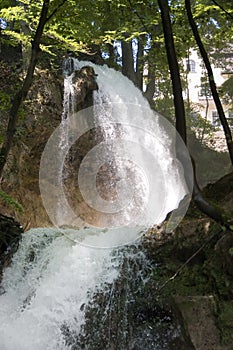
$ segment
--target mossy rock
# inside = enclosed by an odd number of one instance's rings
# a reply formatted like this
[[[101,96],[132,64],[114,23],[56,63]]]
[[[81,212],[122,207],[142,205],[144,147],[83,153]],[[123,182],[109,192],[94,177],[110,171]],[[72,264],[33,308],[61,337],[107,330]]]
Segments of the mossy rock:
[[[228,346],[231,345],[233,349],[233,300],[225,302],[221,302],[219,306],[218,321],[218,326],[221,332],[221,339],[223,344]]]

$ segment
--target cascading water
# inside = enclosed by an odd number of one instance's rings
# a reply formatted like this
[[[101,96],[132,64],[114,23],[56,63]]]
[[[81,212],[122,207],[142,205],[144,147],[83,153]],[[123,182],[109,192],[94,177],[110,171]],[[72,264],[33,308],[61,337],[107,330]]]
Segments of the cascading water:
[[[168,213],[177,208],[180,201],[188,193],[184,179],[182,166],[177,159],[175,152],[176,146],[180,146],[179,154],[187,159],[185,173],[192,179],[191,163],[185,148],[172,126],[167,120],[151,110],[147,101],[136,87],[125,77],[120,73],[105,66],[97,66],[89,62],[96,74],[99,91],[94,93],[95,104],[93,108],[88,108],[70,115],[65,121],[67,137],[66,149],[70,149],[80,137],[94,128],[101,127],[102,133],[104,137],[103,141],[91,149],[81,162],[77,176],[79,189],[84,201],[76,207],[68,203],[59,177],[54,179],[54,174],[60,174],[65,162],[65,152],[61,153],[58,161],[54,155],[60,144],[60,136],[64,131],[64,123],[60,125],[50,138],[42,155],[40,171],[40,189],[44,205],[49,216],[55,225],[73,227],[91,226],[108,228],[106,236],[114,235],[120,239],[114,245],[124,244],[136,239],[149,227],[162,222],[166,217]],[[106,166],[111,169],[109,174],[113,174],[110,184],[114,189],[110,198],[106,199],[102,194],[109,192],[107,186],[102,188],[101,196],[97,183],[98,171]],[[135,235],[129,239],[121,235],[122,230],[117,228],[126,227],[134,228]],[[87,62],[80,62],[72,59],[72,69],[77,70],[87,65]],[[88,211],[90,220],[81,219],[78,211],[80,207]],[[73,73],[66,78],[66,82],[72,82]],[[188,207],[184,205],[183,212],[179,212],[180,219]],[[73,101],[67,93],[67,101]],[[63,207],[61,216],[59,207]],[[72,70],[69,64],[68,73]],[[72,106],[67,110],[72,110]]]
[[[80,245],[75,245],[57,230],[53,229],[34,229],[24,234],[18,250],[13,259],[12,266],[5,270],[2,282],[2,294],[0,298],[0,350],[76,350],[80,349],[93,350],[106,350],[110,349],[123,350],[170,350],[169,343],[180,336],[179,330],[174,327],[166,315],[166,326],[158,325],[158,311],[154,309],[156,294],[151,293],[153,286],[148,286],[147,296],[145,291],[151,272],[151,267],[143,252],[136,246],[114,249],[93,249]],[[150,320],[146,320],[140,300],[146,297],[147,309],[152,313],[155,320],[151,325]],[[135,331],[133,324],[136,320],[139,325]],[[93,236],[93,240],[104,239],[104,237]],[[75,238],[75,232],[69,231],[70,236]],[[134,306],[137,297],[140,301]]]
[[[167,339],[175,339],[179,332],[171,326],[163,333],[164,339],[151,328],[140,329],[135,333],[130,320],[137,314],[141,324],[140,314],[134,310],[134,302],[138,295],[143,298],[143,289],[148,282],[152,267],[136,243],[117,248],[126,243],[135,241],[146,228],[152,224],[152,216],[156,215],[156,223],[160,223],[171,210],[175,208],[186,193],[185,185],[171,149],[172,145],[167,134],[161,134],[164,127],[157,122],[157,143],[153,144],[153,138],[138,126],[135,114],[143,119],[145,110],[149,115],[148,105],[137,89],[121,74],[105,67],[93,66],[98,77],[99,92],[95,92],[95,102],[94,113],[96,121],[90,126],[101,125],[103,131],[109,157],[100,164],[113,164],[114,181],[121,176],[117,186],[118,197],[110,200],[110,209],[106,210],[110,218],[110,226],[97,228],[92,225],[78,229],[60,229],[62,225],[75,227],[76,213],[70,209],[63,190],[57,189],[62,186],[64,159],[73,141],[72,136],[76,125],[69,126],[69,120],[73,113],[72,86],[72,71],[88,64],[72,60],[72,66],[68,67],[68,75],[65,80],[64,112],[62,122],[57,134],[56,143],[49,143],[49,150],[60,149],[61,158],[52,170],[50,165],[54,154],[49,158],[42,158],[42,165],[47,164],[45,171],[41,170],[41,191],[47,212],[57,227],[49,229],[34,229],[24,234],[18,250],[13,258],[12,265],[4,270],[2,282],[2,293],[0,297],[0,350],[76,350],[80,349],[93,350],[134,350],[169,350]],[[162,185],[161,193],[149,193],[150,177],[148,182],[143,181],[144,172],[143,167],[148,162],[157,173],[161,174],[161,165],[163,176],[158,175],[156,186],[157,191]],[[128,152],[132,158],[126,162],[126,172],[123,168],[122,158],[118,152]],[[114,129],[111,114],[124,115],[118,121],[118,127]],[[134,168],[132,146],[137,154],[139,172]],[[160,202],[162,208],[158,205],[150,207],[145,205],[145,200],[152,202],[156,200]],[[140,150],[135,143],[136,136],[144,145]],[[111,140],[115,141],[120,133],[119,148],[115,147]],[[57,177],[53,182],[53,193],[48,188],[55,173]],[[151,150],[150,156],[144,161],[146,148]],[[102,200],[101,209],[105,211],[106,202]],[[123,213],[117,209],[123,201]],[[121,142],[126,134],[128,138],[128,143]],[[136,125],[136,132],[131,130],[131,124]],[[166,187],[161,183],[166,176]],[[86,198],[93,204],[95,198]],[[85,176],[87,183],[92,181]],[[131,164],[134,171],[129,171]],[[90,130],[88,125],[85,130]]]
[[[2,285],[4,292],[0,299],[0,338],[1,350],[62,349],[67,349],[63,328],[68,327],[71,332],[79,333],[81,325],[84,321],[84,306],[91,298],[91,294],[96,288],[100,288],[102,283],[111,283],[117,275],[118,258],[112,258],[110,250],[91,250],[80,245],[74,245],[56,230],[42,229],[35,229],[25,234],[18,250],[13,259],[12,266],[6,270],[3,278]]]
[[[68,150],[69,145],[68,144],[68,125],[67,121],[69,120],[70,114],[74,113],[73,109],[74,103],[74,92],[72,82],[72,75],[70,75],[64,78],[64,90],[63,107],[63,111],[61,121],[61,131],[59,139],[60,139],[59,145],[57,149],[58,168],[58,172],[56,180],[58,182],[58,186],[61,187],[63,183],[65,174],[63,171],[64,164],[62,160],[65,156]],[[63,224],[62,219],[65,215],[64,211],[64,207],[62,203],[61,198],[58,197],[57,210],[57,215],[56,219],[59,225]],[[62,200],[66,200],[65,198]]]

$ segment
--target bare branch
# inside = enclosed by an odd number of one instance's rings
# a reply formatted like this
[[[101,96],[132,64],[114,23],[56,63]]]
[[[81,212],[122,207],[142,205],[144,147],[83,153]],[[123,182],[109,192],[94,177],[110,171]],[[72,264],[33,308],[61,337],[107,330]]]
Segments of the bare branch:
[[[179,267],[177,271],[158,288],[158,291],[161,291],[168,283],[176,278],[179,274],[188,264],[191,260],[201,252],[204,248],[212,239],[220,234],[223,230],[223,228],[222,228],[215,232],[203,243],[199,249],[195,252]]]
[[[146,24],[145,23],[144,19],[141,15],[135,8],[133,5],[131,0],[128,0],[128,1],[130,8],[136,15],[140,21],[142,25],[144,30],[146,30],[149,35],[150,31]]]
[[[48,10],[49,10],[50,0],[44,0],[37,29],[36,30],[32,43],[31,52],[31,56],[29,64],[27,71],[26,76],[20,89],[13,98],[12,105],[10,110],[8,123],[5,137],[0,152],[0,178],[2,177],[3,169],[6,163],[7,157],[9,153],[12,143],[14,135],[15,134],[18,121],[18,114],[20,107],[22,103],[25,99],[31,86],[34,72],[40,52],[40,47],[41,39],[46,21]]]

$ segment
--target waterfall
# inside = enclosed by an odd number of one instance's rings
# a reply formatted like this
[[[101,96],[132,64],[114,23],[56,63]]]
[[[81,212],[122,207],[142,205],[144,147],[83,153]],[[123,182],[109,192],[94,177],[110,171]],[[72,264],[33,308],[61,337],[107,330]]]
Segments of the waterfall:
[[[111,69],[90,64],[94,67],[99,88],[94,94],[95,107],[74,116],[74,105],[72,85],[72,71],[88,64],[72,59],[66,67],[64,109],[61,124],[49,141],[42,156],[40,174],[40,186],[43,203],[55,227],[34,229],[24,233],[18,250],[13,257],[11,266],[7,267],[3,274],[0,299],[0,350],[76,350],[80,349],[93,350],[108,350],[146,349],[168,350],[169,339],[176,339],[179,335],[179,330],[171,325],[161,334],[161,327],[156,330],[150,325],[141,327],[145,322],[139,318],[144,315],[137,313],[139,325],[136,332],[131,325],[136,313],[133,306],[137,296],[143,299],[145,286],[149,283],[152,266],[139,246],[142,233],[150,226],[161,223],[169,212],[176,208],[187,192],[180,164],[175,158],[173,129],[167,126],[167,122],[154,117],[146,101],[134,85],[119,73]],[[85,157],[80,167],[79,182],[84,199],[97,212],[99,219],[98,225],[82,221],[67,200],[62,185],[64,181],[64,165],[68,150],[80,134],[101,125],[104,141],[100,146],[95,146],[95,152]],[[117,195],[109,201],[101,197],[96,189],[96,174],[86,173],[86,164],[96,167],[108,165],[114,178],[112,184]]]
[[[56,180],[58,187],[62,187],[64,181],[65,173],[63,170],[64,163],[63,160],[67,153],[69,148],[68,135],[68,121],[72,113],[74,113],[73,107],[74,105],[74,91],[72,83],[72,74],[64,78],[64,88],[63,107],[63,111],[61,119],[61,124],[59,140],[59,144],[57,150],[57,154],[56,154],[58,161],[58,172]],[[63,201],[67,200],[61,196],[58,196],[57,203],[57,212],[56,221],[58,222],[59,226],[63,224],[63,218],[66,214],[64,211]],[[63,200],[60,199],[63,198]]]
[[[185,168],[186,178],[192,179],[192,166],[187,149],[171,124],[164,118],[156,112],[152,111],[147,101],[131,81],[118,72],[105,66],[98,66],[89,62],[80,62],[75,59],[69,59],[65,72],[64,118],[61,124],[51,136],[42,155],[40,171],[40,187],[43,203],[50,218],[55,226],[79,228],[84,226],[93,227],[99,232],[106,230],[106,235],[119,237],[113,245],[119,245],[131,242],[139,237],[151,226],[162,224],[168,213],[178,208],[180,201],[185,199],[181,208],[169,223],[170,229],[174,228],[184,215],[190,202],[191,180],[187,188],[183,173]],[[64,174],[63,168],[68,150],[86,133],[98,127],[102,130],[103,140],[98,144],[94,145],[81,162],[76,176],[83,201],[75,206],[72,199],[68,201],[61,178]],[[93,67],[96,75],[99,89],[94,92],[94,106],[74,113],[75,109],[75,99],[73,98],[72,83],[74,72],[87,65]],[[59,157],[53,156],[61,144],[61,136],[65,133],[66,142],[65,151],[59,153]],[[98,188],[97,180],[102,168],[106,170],[101,179],[109,177],[107,185],[103,180]],[[176,149],[186,161],[181,164],[176,156]],[[129,228],[130,237],[125,236],[122,231],[125,227]],[[82,212],[89,214],[83,217],[80,213],[80,207]],[[106,237],[107,246],[111,245],[110,240]],[[77,242],[82,240],[77,233]],[[54,180],[54,173],[60,174]]]

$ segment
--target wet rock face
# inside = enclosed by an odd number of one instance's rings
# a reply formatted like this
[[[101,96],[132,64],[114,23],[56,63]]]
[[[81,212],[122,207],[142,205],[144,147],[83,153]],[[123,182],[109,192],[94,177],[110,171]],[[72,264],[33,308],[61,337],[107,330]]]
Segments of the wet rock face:
[[[89,66],[84,66],[86,67],[83,67],[79,70],[74,72],[74,74],[73,83],[75,92],[76,100],[76,111],[89,107],[93,105],[93,92],[94,90],[98,90],[98,86],[96,82],[96,75],[93,68]]]
[[[61,121],[62,109],[62,89],[63,81],[62,76],[51,70],[38,68],[35,74],[32,87],[28,94],[28,98],[23,107],[25,115],[19,125],[19,131],[16,136],[4,173],[4,178],[2,184],[3,190],[17,200],[24,208],[24,212],[17,212],[0,201],[0,212],[6,215],[13,216],[24,226],[33,227],[50,226],[51,222],[45,210],[40,196],[39,185],[39,174],[40,160],[45,146],[49,138]],[[95,73],[92,67],[85,65],[81,70],[74,72],[74,87],[77,97],[76,111],[90,107],[93,103],[93,91],[98,89]],[[86,149],[90,138],[84,138],[82,146]],[[13,81],[10,80],[9,90],[14,88]]]
[[[137,249],[130,248],[129,255],[126,254],[121,266],[120,274],[113,284],[107,284],[93,295],[89,304],[79,307],[85,310],[85,322],[81,330],[81,333],[77,334],[66,325],[62,326],[62,332],[67,344],[74,350],[84,349],[89,350],[156,350],[195,350],[190,340],[184,333],[179,319],[173,313],[170,305],[162,300],[157,290],[157,285],[149,278],[155,266],[151,266],[142,253],[137,253]]]
[[[1,275],[3,268],[9,265],[12,256],[15,251],[17,250],[19,241],[20,241],[23,230],[19,223],[18,223],[12,218],[0,214],[0,278],[1,280]]]
[[[216,326],[216,322],[214,314],[216,308],[215,301],[213,296],[189,296],[185,297],[175,296],[174,301],[175,306],[179,309],[183,318],[185,326],[189,334],[194,345],[196,350],[211,350],[213,349],[224,350],[220,345],[220,334],[219,330]]]

